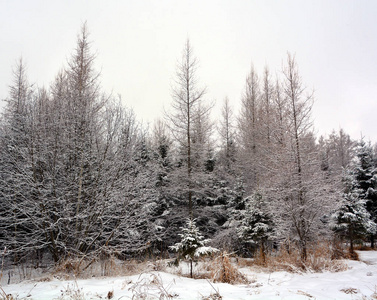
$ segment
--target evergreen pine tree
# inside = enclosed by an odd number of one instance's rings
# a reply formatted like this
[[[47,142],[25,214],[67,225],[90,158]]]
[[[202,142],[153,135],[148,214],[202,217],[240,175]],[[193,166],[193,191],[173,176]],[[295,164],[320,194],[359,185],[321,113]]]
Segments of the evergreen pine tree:
[[[373,245],[373,238],[376,233],[375,212],[373,216],[373,204],[376,203],[376,192],[375,194],[376,179],[375,168],[373,167],[372,150],[362,139],[356,149],[356,157],[344,178],[346,185],[346,189],[338,208],[332,215],[332,228],[336,233],[349,239],[350,245],[350,253],[353,254],[353,243],[355,239],[365,237],[367,234],[371,236],[372,247]]]
[[[211,254],[219,250],[212,247],[206,246],[210,240],[203,237],[195,223],[195,219],[187,219],[186,227],[181,227],[182,231],[182,234],[179,234],[182,240],[169,248],[179,253],[180,257],[182,257],[189,260],[190,264],[190,276],[192,279],[192,262],[198,257]]]
[[[351,191],[344,193],[342,199],[338,208],[332,215],[332,229],[339,235],[344,237],[349,240],[350,244],[350,253],[352,256],[354,252],[353,245],[355,239],[365,236],[366,233],[370,232],[375,232],[375,225],[370,219],[370,215],[365,207],[365,200],[360,199],[360,190],[351,190]]]
[[[352,170],[352,174],[354,178],[353,184],[353,188],[357,188],[359,191],[359,197],[365,200],[366,208],[370,215],[371,222],[377,223],[377,169],[373,157],[373,150],[371,145],[363,140],[361,140],[358,144],[356,151],[356,159]],[[374,246],[375,233],[370,232],[371,247],[375,247]]]
[[[266,210],[266,204],[261,193],[256,191],[247,201],[246,209],[243,220],[241,222],[241,226],[238,231],[239,237],[244,241],[252,245],[257,244],[260,248],[261,254],[261,258],[265,264],[265,244],[271,234],[273,230],[273,226],[272,219],[270,215]]]

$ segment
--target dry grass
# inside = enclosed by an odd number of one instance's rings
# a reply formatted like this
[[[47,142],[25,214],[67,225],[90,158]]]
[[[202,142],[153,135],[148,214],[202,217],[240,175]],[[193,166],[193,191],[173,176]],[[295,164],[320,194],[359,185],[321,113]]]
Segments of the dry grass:
[[[269,267],[271,265],[277,269],[283,269],[292,272],[310,271],[314,272],[318,272],[327,271],[336,272],[343,271],[347,269],[347,265],[343,261],[339,260],[332,259],[333,254],[332,251],[332,246],[328,243],[320,243],[320,244],[312,246],[308,252],[306,261],[302,261],[298,250],[294,250],[289,253],[284,249],[279,252],[275,257],[271,256],[269,259]]]
[[[193,274],[193,278],[198,279],[208,279],[214,282],[219,282],[232,284],[249,283],[247,277],[238,270],[238,258],[235,258],[225,251],[213,257],[209,258],[202,258],[198,263]],[[172,273],[182,276],[188,276],[188,274],[183,274],[182,269],[178,269]]]
[[[122,261],[112,256],[105,259],[96,260],[82,259],[68,259],[59,263],[54,270],[54,276],[59,278],[66,279],[81,278],[83,279],[91,277],[114,276],[128,276],[142,273],[153,270],[162,270],[163,266],[161,262],[157,261],[153,262],[141,262],[134,260]]]
[[[152,274],[141,274],[139,277],[137,282],[133,283],[129,289],[133,294],[132,299],[162,299],[160,300],[168,299],[172,299],[178,296],[178,295],[169,291],[172,286],[175,282],[174,281],[167,285],[164,285],[163,281],[159,274],[150,273]]]
[[[369,246],[363,245],[358,245],[354,247],[354,250],[367,251],[375,251],[376,249],[377,248],[373,248]]]
[[[333,259],[335,250],[337,254],[336,256],[340,258],[346,258],[345,253],[331,244],[326,242],[311,246],[308,250],[306,261],[302,261],[299,249],[292,249],[288,252],[286,248],[282,247],[279,251],[270,253],[267,254],[265,263],[259,255],[254,260],[246,259],[239,259],[239,267],[249,267],[266,269],[269,271],[278,271],[282,270],[290,272],[299,273],[306,271],[315,272],[329,271],[336,272],[347,270],[347,266],[345,262],[339,259]]]
[[[213,259],[209,261],[204,262],[198,270],[200,275],[196,275],[195,278],[204,278],[213,280],[214,282],[218,282],[234,284],[244,283],[248,283],[246,276],[239,271],[236,264],[232,263],[230,254],[226,252],[222,252]]]
[[[66,288],[63,289],[59,292],[61,293],[59,297],[56,299],[61,300],[85,300],[86,298],[85,294],[83,292],[81,287],[80,289],[76,281],[74,281],[74,282],[72,285],[68,284]]]
[[[359,261],[359,257],[358,253],[354,251],[353,253],[352,251],[352,253],[348,251],[348,252],[345,253],[345,258],[348,259],[352,260]]]
[[[242,283],[249,283],[245,275],[244,275],[231,263],[229,255],[227,252],[219,254],[215,260],[213,265],[214,267],[212,271],[211,277],[214,282],[220,282],[233,284]]]
[[[325,271],[336,272],[347,270],[348,266],[344,260],[347,256],[347,252],[340,248],[336,247],[331,243],[324,242],[308,247],[307,258],[303,263],[299,250],[292,247],[289,252],[283,247],[277,252],[268,253],[264,259],[261,255],[257,255],[254,259],[249,258],[233,257],[225,252],[218,255],[213,259],[205,259],[200,262],[194,274],[194,278],[199,279],[210,279],[216,282],[222,282],[234,284],[247,282],[247,278],[237,268],[251,268],[258,272],[263,272],[286,271],[294,273],[311,272],[321,272]],[[334,252],[338,252],[337,256],[343,259],[334,259]],[[178,274],[183,276],[182,272]]]
[[[213,292],[208,296],[202,296],[202,300],[221,300],[223,299],[222,296],[221,297],[218,287],[217,289],[212,285],[210,281],[207,280],[208,282],[211,286],[214,291],[215,292]]]
[[[351,288],[351,287],[349,288],[344,288],[339,291],[341,291],[345,293],[346,294],[356,294],[360,291],[359,290],[355,288]]]
[[[0,300],[16,300],[18,299],[16,296],[16,298],[12,295],[11,294],[7,294],[3,291],[1,291],[0,296]]]
[[[255,267],[256,265],[254,261],[254,259],[250,258],[238,257],[237,260],[237,264],[240,268],[249,267]]]

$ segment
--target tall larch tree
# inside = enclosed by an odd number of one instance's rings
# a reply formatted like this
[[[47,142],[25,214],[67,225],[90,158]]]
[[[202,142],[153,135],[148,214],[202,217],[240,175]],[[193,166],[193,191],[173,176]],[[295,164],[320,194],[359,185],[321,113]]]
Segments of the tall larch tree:
[[[218,130],[221,138],[220,147],[221,147],[220,154],[219,162],[225,170],[226,170],[229,174],[234,167],[233,164],[235,160],[235,139],[234,114],[228,96],[224,100],[221,112],[221,118]]]
[[[8,245],[9,254],[13,254],[14,261],[18,263],[22,255],[26,256],[35,244],[29,237],[34,235],[34,226],[30,226],[28,222],[32,208],[38,205],[32,201],[35,200],[35,182],[33,176],[33,150],[32,127],[33,120],[32,109],[33,95],[31,86],[28,82],[25,64],[21,58],[17,64],[13,72],[13,82],[11,86],[2,117],[1,136],[1,163],[0,167],[1,189],[0,203],[1,207],[1,233],[0,237],[4,245]]]
[[[187,40],[182,54],[182,59],[177,65],[175,81],[173,86],[172,93],[173,102],[172,103],[172,112],[165,114],[173,136],[179,147],[183,150],[184,156],[183,160],[185,163],[186,172],[185,179],[188,207],[190,218],[193,216],[193,183],[192,179],[193,165],[193,149],[192,145],[193,139],[193,129],[194,124],[197,120],[197,112],[203,100],[206,90],[207,89],[199,86],[197,75],[198,65],[198,61],[193,53],[193,49],[189,40]]]
[[[301,253],[301,258],[304,262],[307,258],[308,243],[314,240],[326,227],[321,223],[321,218],[325,213],[329,211],[330,197],[333,193],[329,192],[331,189],[324,180],[323,174],[320,172],[319,163],[317,157],[317,149],[314,136],[312,132],[312,123],[310,117],[313,101],[313,93],[307,94],[300,75],[299,74],[297,64],[294,56],[288,54],[287,63],[283,71],[284,77],[284,93],[287,100],[287,124],[288,142],[286,146],[286,153],[282,157],[280,172],[281,180],[281,185],[277,192],[282,191],[285,195],[280,195],[277,204],[281,209],[276,217],[280,220],[280,228],[284,233],[285,236],[296,241]],[[280,204],[282,199],[285,205]]]
[[[240,151],[240,160],[246,182],[247,188],[250,191],[258,185],[260,172],[259,167],[258,156],[260,152],[259,145],[260,129],[258,115],[260,108],[260,91],[259,78],[253,66],[252,66],[249,74],[246,79],[245,89],[241,104],[241,113],[238,121],[240,145],[242,147],[242,151]]]

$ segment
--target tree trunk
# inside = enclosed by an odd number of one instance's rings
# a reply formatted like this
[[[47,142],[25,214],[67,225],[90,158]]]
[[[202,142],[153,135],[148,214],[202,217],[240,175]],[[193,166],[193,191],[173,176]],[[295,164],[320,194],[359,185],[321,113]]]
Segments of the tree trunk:
[[[351,227],[349,230],[349,231],[350,247],[349,252],[351,256],[352,258],[354,254],[353,239],[353,231]]]
[[[306,242],[302,247],[301,254],[301,258],[304,263],[307,259],[307,251]]]
[[[192,259],[190,259],[190,278],[193,278],[193,270]]]
[[[265,248],[264,242],[263,241],[261,242],[260,253],[263,265],[266,265],[266,261]]]

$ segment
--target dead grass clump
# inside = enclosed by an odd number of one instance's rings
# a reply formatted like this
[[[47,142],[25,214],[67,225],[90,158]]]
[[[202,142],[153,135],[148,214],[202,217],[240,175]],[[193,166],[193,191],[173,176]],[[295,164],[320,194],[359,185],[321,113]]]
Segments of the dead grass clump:
[[[350,287],[351,288],[344,288],[339,291],[341,291],[345,293],[346,294],[356,294],[358,293],[358,289]]]
[[[0,294],[0,300],[15,300],[19,299],[16,297],[16,299],[13,295],[9,294],[5,294],[4,292],[4,295],[2,291]]]
[[[286,248],[281,248],[278,252],[272,253],[268,255],[268,265],[267,267],[273,271],[279,270],[284,270],[290,272],[297,273],[301,272],[304,268],[304,266],[300,258],[300,253],[295,249],[288,252]]]
[[[219,300],[223,299],[221,295],[217,293],[212,293],[208,296],[202,296],[202,300]]]
[[[154,271],[166,271],[166,269],[169,263],[165,260],[155,260],[149,263],[149,267]]]
[[[354,250],[367,251],[372,251],[376,250],[376,249],[369,246],[367,246],[365,245],[361,244],[356,246],[355,245]]]
[[[306,292],[301,290],[299,290],[298,289],[297,294],[305,296],[309,298],[309,299],[314,298],[313,296]]]
[[[348,259],[352,260],[359,261],[359,256],[356,251],[350,252],[350,251],[345,254],[345,258]]]
[[[202,296],[202,300],[221,300],[223,299],[222,296],[221,297],[218,287],[217,289],[212,285],[210,281],[207,280],[208,282],[211,286],[214,291],[215,292],[213,292],[208,296]]]
[[[152,270],[161,270],[162,268],[161,263],[157,262],[153,263],[147,262],[140,262],[136,260],[122,261],[113,256],[110,256],[104,259],[67,259],[59,263],[54,270],[54,275],[65,279],[98,277],[105,276],[126,276],[138,274]]]
[[[88,299],[88,296],[83,292],[83,288],[80,288],[75,280],[74,283],[71,285],[72,284],[68,284],[66,288],[64,288],[60,291],[61,293],[57,300],[83,300]]]
[[[72,274],[77,274],[79,270],[80,259],[73,259],[69,258],[65,260],[60,262],[59,262],[55,268],[55,272],[59,273]]]
[[[240,268],[247,267],[251,267],[255,266],[254,259],[250,258],[248,258],[238,257],[237,260],[237,264]]]
[[[124,273],[124,263],[115,257],[113,256],[109,256],[108,258],[100,260],[100,268],[101,276],[116,276],[123,275]],[[92,273],[95,273],[92,275],[97,275],[95,270],[98,270],[98,266],[95,265],[97,264],[93,264],[91,269]]]
[[[268,257],[265,252],[264,250],[264,246],[263,248],[261,247],[258,252],[253,261],[255,265],[260,266],[267,266],[268,262]]]
[[[229,255],[226,251],[217,256],[212,264],[211,277],[214,282],[218,282],[234,284],[243,283],[249,283],[245,275],[244,275],[231,263]]]
[[[347,269],[347,265],[342,261],[338,259],[333,259],[334,255],[333,256],[334,250],[338,251],[332,244],[324,242],[319,244],[312,249],[309,253],[307,260],[305,263],[305,268],[311,271],[320,272],[325,270],[327,271],[336,272],[343,271]]]
[[[86,278],[96,276],[101,276],[100,264],[99,264],[97,259],[93,258],[81,257],[83,258],[68,258],[59,262],[54,269],[54,275],[65,279],[78,278]]]
[[[123,272],[122,275],[124,276],[128,276],[133,275],[140,274],[151,270],[154,267],[151,267],[147,261],[143,262],[140,262],[134,259],[122,263]]]
[[[161,276],[158,274],[150,273],[152,274],[141,274],[137,282],[133,283],[129,289],[133,295],[132,299],[161,299],[161,300],[165,299],[170,300],[178,296],[178,294],[169,292],[170,289],[175,282],[175,280],[169,284],[164,286]]]
[[[327,271],[336,272],[343,271],[347,269],[347,265],[343,261],[334,259],[332,258],[333,256],[332,246],[328,243],[319,243],[321,244],[314,245],[308,249],[306,261],[302,261],[300,253],[298,249],[292,249],[288,252],[286,248],[281,248],[279,252],[269,255],[267,260],[268,264],[268,268],[275,270],[284,270],[289,272],[298,273],[305,271],[309,271],[318,272]]]
[[[346,256],[343,245],[340,241],[336,241],[332,243],[331,248],[331,259],[334,260],[345,259],[346,257]]]

